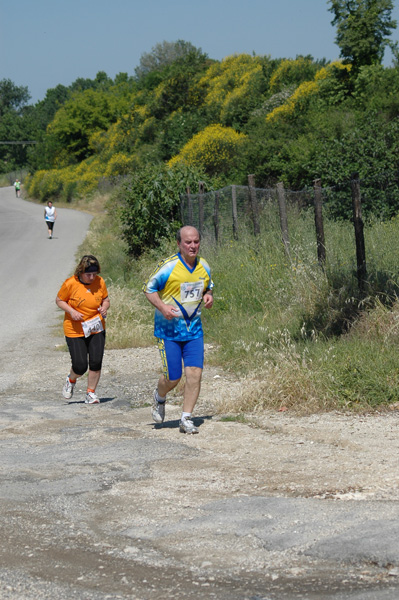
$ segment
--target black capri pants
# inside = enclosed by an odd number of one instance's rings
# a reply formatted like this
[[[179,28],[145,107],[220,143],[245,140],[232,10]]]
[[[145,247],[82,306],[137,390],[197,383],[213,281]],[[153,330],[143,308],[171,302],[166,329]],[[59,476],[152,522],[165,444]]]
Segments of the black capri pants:
[[[91,371],[99,371],[101,370],[105,344],[105,331],[103,331],[86,337],[65,337],[68,346],[72,362],[72,370],[79,376],[83,375],[86,371],[88,366]]]

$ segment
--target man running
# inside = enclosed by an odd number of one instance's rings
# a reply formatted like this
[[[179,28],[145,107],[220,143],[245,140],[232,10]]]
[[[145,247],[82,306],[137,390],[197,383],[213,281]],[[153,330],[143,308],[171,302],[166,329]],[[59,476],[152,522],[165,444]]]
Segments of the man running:
[[[154,394],[152,409],[152,418],[157,423],[163,423],[165,416],[165,403],[167,393],[177,386],[182,376],[182,360],[184,365],[185,380],[183,408],[179,426],[182,433],[197,434],[198,430],[191,418],[200,391],[204,357],[204,346],[201,313],[202,304],[207,308],[211,308],[213,304],[212,290],[214,286],[209,265],[203,258],[198,257],[200,242],[200,235],[196,227],[184,226],[177,233],[178,252],[160,262],[143,287],[146,297],[155,308],[155,317],[154,332],[162,359],[163,371]]]

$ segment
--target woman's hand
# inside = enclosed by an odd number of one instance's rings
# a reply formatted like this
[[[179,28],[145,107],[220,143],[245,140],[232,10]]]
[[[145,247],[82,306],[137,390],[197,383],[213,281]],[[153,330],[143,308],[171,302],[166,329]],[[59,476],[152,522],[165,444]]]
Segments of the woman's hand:
[[[83,321],[84,319],[84,318],[83,314],[76,310],[70,307],[69,313],[73,321]]]
[[[102,304],[99,306],[98,311],[103,318],[106,318],[108,309],[109,309],[110,305],[110,301],[108,295],[107,297],[103,299]]]
[[[101,305],[98,309],[98,311],[103,318],[106,318],[107,314],[107,308]]]

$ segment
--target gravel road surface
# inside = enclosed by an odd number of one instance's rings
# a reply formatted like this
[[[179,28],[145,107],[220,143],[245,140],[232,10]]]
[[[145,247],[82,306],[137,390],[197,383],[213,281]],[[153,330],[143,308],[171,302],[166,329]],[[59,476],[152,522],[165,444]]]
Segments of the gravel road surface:
[[[207,365],[195,419],[201,433],[193,437],[179,433],[180,394],[168,399],[166,423],[161,427],[152,424],[147,405],[160,370],[156,349],[106,350],[103,373],[99,387],[100,405],[88,406],[83,403],[86,380],[79,380],[72,401],[64,401],[60,392],[69,366],[69,355],[61,350],[60,313],[53,302],[57,291],[75,265],[75,253],[88,228],[91,216],[77,211],[59,208],[54,240],[48,240],[42,207],[16,198],[13,188],[0,189],[0,267],[1,273],[0,320],[0,599],[10,600],[200,599],[236,600],[329,599],[340,600],[396,600],[399,596],[399,533],[398,412],[357,416],[332,413],[304,417],[270,412],[248,424],[222,421],[216,410],[220,398],[239,393],[242,383]]]

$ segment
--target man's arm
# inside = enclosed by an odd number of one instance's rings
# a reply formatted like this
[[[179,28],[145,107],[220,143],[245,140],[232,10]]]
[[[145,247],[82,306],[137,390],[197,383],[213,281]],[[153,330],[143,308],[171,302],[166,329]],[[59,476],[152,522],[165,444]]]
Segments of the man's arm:
[[[156,309],[160,311],[163,316],[169,321],[177,316],[178,312],[173,306],[165,304],[161,299],[157,291],[152,293],[144,292],[145,295],[148,300]]]
[[[213,295],[212,290],[206,290],[206,291],[203,296],[203,300],[205,308],[211,308],[213,304]]]

